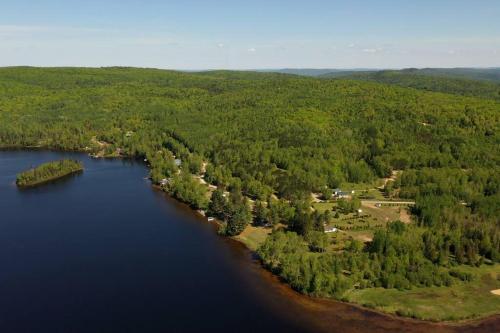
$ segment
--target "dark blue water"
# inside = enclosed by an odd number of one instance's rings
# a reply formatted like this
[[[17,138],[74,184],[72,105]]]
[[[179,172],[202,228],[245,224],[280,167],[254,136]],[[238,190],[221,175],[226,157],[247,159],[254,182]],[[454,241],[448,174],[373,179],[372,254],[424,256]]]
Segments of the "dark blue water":
[[[301,332],[322,330],[336,332],[385,332],[418,331],[422,328],[337,303],[332,304],[299,296],[270,278],[262,271],[249,252],[234,242],[217,236],[212,226],[181,205],[152,188],[144,165],[124,160],[96,160],[80,154],[33,151],[0,151],[0,333],[47,332],[105,332]],[[30,189],[20,190],[14,185],[15,174],[37,164],[64,157],[77,158],[84,162],[85,169],[83,173]]]
[[[193,213],[166,199],[162,193],[153,190],[146,178],[147,170],[144,165],[120,160],[92,160],[83,155],[77,155],[86,164],[84,173],[35,188],[19,191],[13,183],[16,173],[43,162],[76,155],[62,152],[0,152],[0,332],[149,332],[226,331],[230,327],[237,327],[241,331],[254,332],[258,330],[301,330],[269,312],[253,295],[252,286],[245,288],[246,280],[238,269],[241,265],[241,252],[235,256],[232,246],[218,237],[211,226],[200,221]]]

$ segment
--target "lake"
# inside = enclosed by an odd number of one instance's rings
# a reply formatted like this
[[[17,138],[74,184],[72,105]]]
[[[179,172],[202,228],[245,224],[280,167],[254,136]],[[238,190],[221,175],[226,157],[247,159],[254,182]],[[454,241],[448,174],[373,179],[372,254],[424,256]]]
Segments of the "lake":
[[[402,320],[359,309],[343,303],[314,299],[297,294],[260,267],[253,254],[237,242],[217,236],[213,226],[187,208],[154,189],[147,178],[148,170],[144,164],[127,160],[92,159],[83,154],[40,151],[1,151],[0,157],[0,332],[14,333],[29,332],[274,332],[479,332],[493,331],[498,320],[485,321],[478,326],[453,327]],[[14,184],[15,174],[37,164],[61,158],[81,159],[86,167],[84,172],[39,187],[20,190]]]

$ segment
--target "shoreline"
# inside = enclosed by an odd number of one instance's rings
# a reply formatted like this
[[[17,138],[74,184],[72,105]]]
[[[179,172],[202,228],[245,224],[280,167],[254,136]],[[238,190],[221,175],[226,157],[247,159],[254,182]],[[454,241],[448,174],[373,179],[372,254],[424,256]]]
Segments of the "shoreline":
[[[348,302],[331,298],[319,297],[304,294],[297,291],[270,271],[265,268],[260,261],[256,252],[251,249],[241,240],[234,237],[227,237],[219,235],[217,231],[221,224],[217,220],[209,221],[195,209],[188,204],[181,201],[162,190],[160,186],[152,183],[148,176],[151,188],[163,194],[165,198],[188,211],[193,215],[201,222],[210,224],[217,236],[239,247],[245,251],[251,264],[257,265],[260,273],[268,282],[280,289],[290,297],[300,303],[313,303],[319,306],[324,307],[326,312],[336,311],[336,306],[348,307],[358,312],[359,315],[378,316],[386,320],[404,322],[411,324],[429,326],[426,328],[441,328],[452,329],[457,328],[466,330],[470,329],[474,332],[475,327],[491,324],[495,327],[500,324],[500,312],[497,313],[475,318],[454,320],[450,321],[436,321],[402,316],[377,309],[367,307],[361,304]],[[144,163],[141,158],[120,155],[118,156],[91,156],[89,152],[84,150],[71,150],[53,149],[45,147],[24,147],[20,146],[12,147],[0,147],[0,151],[4,150],[53,151],[64,153],[68,152],[72,153],[85,154],[91,158],[98,159],[124,159],[136,161],[144,165],[149,170],[147,163]],[[79,170],[51,180],[62,178],[72,174],[81,172],[83,170]],[[32,185],[19,187],[26,188],[32,187]]]
[[[270,276],[270,278],[297,295],[308,299],[312,301],[327,302],[335,303],[350,306],[362,311],[380,315],[396,320],[405,321],[413,323],[419,323],[439,325],[439,326],[444,325],[451,327],[464,327],[471,326],[475,324],[479,324],[491,320],[500,320],[500,313],[491,314],[481,317],[466,319],[461,319],[454,321],[450,321],[428,320],[410,317],[400,316],[394,313],[387,312],[373,308],[366,307],[361,304],[344,301],[331,298],[313,296],[301,293],[295,290],[288,284],[263,266],[256,252],[252,250],[242,241],[234,237],[228,237],[233,241],[239,244],[245,248],[258,264],[262,270],[264,272]]]
[[[453,321],[439,321],[429,320],[400,316],[394,313],[385,312],[374,308],[370,308],[357,303],[348,302],[331,298],[319,297],[309,295],[301,293],[295,290],[288,284],[280,279],[281,278],[265,268],[261,263],[256,252],[251,249],[241,240],[234,237],[227,237],[218,235],[222,240],[231,242],[233,246],[242,248],[247,254],[248,259],[251,263],[257,265],[262,276],[270,283],[276,285],[292,298],[303,298],[305,302],[309,302],[316,303],[328,308],[327,310],[333,311],[339,305],[353,308],[362,313],[381,316],[387,319],[415,324],[431,325],[435,327],[458,328],[472,329],[476,326],[490,322],[500,322],[500,313],[491,314],[481,317],[465,319],[461,319]],[[206,217],[201,214],[187,204],[171,196],[157,185],[151,183],[152,188],[164,195],[167,200],[173,202],[192,214],[201,222],[210,224],[216,233],[220,224],[217,220],[213,221],[207,221]]]

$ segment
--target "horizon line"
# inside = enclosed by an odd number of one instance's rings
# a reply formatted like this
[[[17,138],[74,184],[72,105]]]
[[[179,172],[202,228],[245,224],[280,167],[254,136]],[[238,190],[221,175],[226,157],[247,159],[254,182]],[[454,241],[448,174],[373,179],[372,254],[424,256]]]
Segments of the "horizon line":
[[[188,72],[217,71],[266,71],[289,70],[327,70],[350,71],[372,71],[395,70],[415,69],[419,70],[424,69],[500,69],[500,65],[492,66],[465,66],[437,67],[428,66],[420,67],[415,66],[405,67],[272,67],[250,68],[220,68],[216,67],[210,68],[180,68],[158,67],[123,65],[108,65],[96,66],[74,65],[48,66],[26,65],[6,65],[4,66],[0,65],[0,68],[87,68],[91,69],[110,68],[124,68],[147,69],[166,70]]]

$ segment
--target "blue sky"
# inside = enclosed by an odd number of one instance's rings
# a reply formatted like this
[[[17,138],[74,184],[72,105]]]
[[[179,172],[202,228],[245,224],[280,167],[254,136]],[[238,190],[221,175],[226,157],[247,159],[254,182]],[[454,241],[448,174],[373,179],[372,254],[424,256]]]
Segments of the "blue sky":
[[[370,68],[500,66],[500,0],[416,0],[340,1],[332,0],[282,1],[278,0],[214,1],[185,0],[181,1],[155,0],[0,0],[0,66],[21,65],[48,66],[107,66],[116,65],[181,69],[209,69],[218,68],[241,69],[295,67],[327,68]]]

